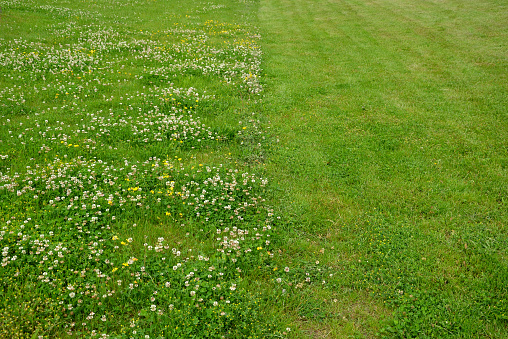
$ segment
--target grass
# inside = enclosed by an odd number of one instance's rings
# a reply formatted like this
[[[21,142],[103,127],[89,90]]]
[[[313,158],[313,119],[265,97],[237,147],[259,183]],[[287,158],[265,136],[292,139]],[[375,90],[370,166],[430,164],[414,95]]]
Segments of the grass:
[[[267,115],[280,142],[267,163],[268,172],[277,184],[281,201],[277,208],[292,220],[285,233],[292,258],[314,258],[313,249],[326,248],[324,262],[343,274],[325,299],[337,299],[343,310],[351,306],[350,294],[362,292],[362,315],[350,314],[340,326],[336,321],[310,321],[293,312],[292,318],[302,337],[344,337],[348,335],[402,337],[505,337],[507,308],[506,289],[507,268],[506,147],[506,28],[502,24],[506,19],[505,5],[498,1],[467,2],[461,1],[425,2],[384,1],[315,1],[261,1],[260,13],[265,59]]]
[[[265,136],[256,107],[262,87],[259,81],[260,59],[257,31],[245,15],[250,5],[229,6],[226,10],[209,2],[143,1],[102,1],[98,2],[32,1],[2,1],[0,53],[0,202],[2,269],[0,276],[0,336],[15,338],[107,337],[116,338],[203,338],[287,336],[282,324],[264,314],[268,299],[281,297],[282,290],[270,273],[277,270],[274,254],[278,220],[267,201],[267,181],[254,165],[261,157]],[[271,291],[265,293],[251,281],[263,282]]]
[[[294,0],[226,1],[81,1],[0,1],[0,242],[2,266],[0,273],[0,334],[16,338],[110,337],[115,338],[232,338],[263,337],[318,338],[372,337],[501,338],[507,337],[507,152],[506,5],[500,1],[311,1]]]

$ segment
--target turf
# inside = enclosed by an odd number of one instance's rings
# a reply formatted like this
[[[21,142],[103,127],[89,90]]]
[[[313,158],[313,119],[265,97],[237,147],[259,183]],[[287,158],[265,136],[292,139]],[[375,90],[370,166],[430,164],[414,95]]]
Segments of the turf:
[[[294,319],[304,336],[341,337],[347,335],[374,336],[381,328],[388,337],[505,337],[508,310],[507,293],[507,160],[507,51],[506,4],[502,1],[315,1],[282,0],[261,2],[260,11],[266,79],[268,116],[279,142],[268,161],[268,172],[277,184],[280,211],[292,221],[287,228],[288,249],[293,257],[315,259],[310,248],[326,248],[326,261],[344,275],[328,299],[337,298],[347,319],[340,326],[335,322],[310,322],[294,313]],[[353,293],[367,292],[360,299],[365,315],[356,315],[349,310]],[[389,320],[371,321],[384,316]],[[386,307],[379,311],[379,302]]]

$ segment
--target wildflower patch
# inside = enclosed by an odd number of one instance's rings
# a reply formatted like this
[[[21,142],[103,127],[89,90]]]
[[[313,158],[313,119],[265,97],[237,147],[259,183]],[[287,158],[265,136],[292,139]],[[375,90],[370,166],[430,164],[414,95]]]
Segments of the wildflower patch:
[[[269,281],[261,272],[272,266],[277,234],[276,217],[266,201],[268,180],[228,156],[262,148],[263,130],[254,106],[262,93],[259,36],[251,26],[190,15],[211,15],[225,5],[201,4],[185,16],[168,12],[167,3],[152,3],[174,19],[155,29],[139,29],[141,12],[148,19],[146,1],[99,1],[71,4],[61,1],[0,1],[6,20],[6,34],[0,38],[0,251],[1,269],[0,336],[50,338],[68,336],[129,338],[246,337],[281,336],[280,326],[263,315],[265,296],[252,286],[252,275]],[[17,21],[18,16],[30,17],[30,24]],[[217,153],[228,153],[227,161],[221,161]],[[16,34],[19,27],[25,34]]]

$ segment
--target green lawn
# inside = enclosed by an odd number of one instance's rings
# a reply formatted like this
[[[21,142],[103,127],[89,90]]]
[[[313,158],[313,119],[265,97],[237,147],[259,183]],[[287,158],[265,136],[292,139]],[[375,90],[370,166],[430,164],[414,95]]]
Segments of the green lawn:
[[[0,337],[13,338],[263,338],[508,338],[508,170],[508,71],[508,4],[502,1],[302,0],[83,0],[0,0],[0,323]]]
[[[507,223],[508,158],[507,87],[507,4],[502,1],[315,1],[282,0],[261,2],[259,18],[263,40],[267,114],[273,131],[280,141],[267,161],[268,175],[273,178],[280,202],[276,208],[290,220],[285,233],[288,251],[293,260],[315,260],[315,249],[326,248],[320,260],[342,274],[323,298],[336,300],[341,305],[334,308],[339,320],[305,319],[289,305],[287,312],[301,330],[301,337],[343,337],[347,335],[372,336],[382,327],[387,337],[506,337],[508,312]]]

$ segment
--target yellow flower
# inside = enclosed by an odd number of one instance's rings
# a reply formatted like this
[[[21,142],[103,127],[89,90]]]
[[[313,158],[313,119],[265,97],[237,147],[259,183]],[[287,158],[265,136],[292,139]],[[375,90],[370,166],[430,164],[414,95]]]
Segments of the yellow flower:
[[[112,272],[114,272],[118,270],[118,268],[116,267],[114,268],[113,268]]]
[[[119,238],[117,236],[113,236],[112,240],[116,240]]]
[[[126,263],[121,264],[125,267],[130,266],[128,265],[130,264]]]
[[[168,216],[172,214],[170,212],[166,212],[166,216]]]
[[[260,247],[257,247],[257,250],[262,250],[264,248]]]

